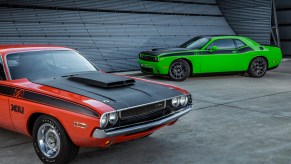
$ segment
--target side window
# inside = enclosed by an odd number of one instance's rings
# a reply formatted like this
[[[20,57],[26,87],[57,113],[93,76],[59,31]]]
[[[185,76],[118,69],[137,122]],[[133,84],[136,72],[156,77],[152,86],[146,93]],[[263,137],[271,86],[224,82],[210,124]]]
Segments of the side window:
[[[209,50],[214,46],[216,46],[220,49],[235,49],[235,45],[233,40],[231,39],[220,39],[222,40],[217,40],[210,44],[207,49]]]
[[[245,47],[247,45],[245,43],[237,39],[235,40],[234,40],[236,45],[236,49],[237,48]]]
[[[3,63],[2,58],[0,55],[0,80],[6,80],[6,76]]]

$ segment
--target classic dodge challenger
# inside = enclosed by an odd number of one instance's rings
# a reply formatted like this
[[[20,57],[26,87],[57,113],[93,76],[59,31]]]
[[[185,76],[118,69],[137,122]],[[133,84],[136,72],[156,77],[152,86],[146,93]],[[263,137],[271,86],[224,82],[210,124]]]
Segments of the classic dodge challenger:
[[[106,147],[118,143],[147,136],[164,126],[173,125],[179,118],[192,110],[192,101],[190,93],[185,90],[173,86],[140,79],[111,74],[104,73],[94,66],[85,58],[76,51],[69,48],[55,46],[33,45],[0,45],[0,126],[4,128],[33,137],[33,143],[36,153],[43,163],[67,163],[73,160],[78,154],[79,147]]]
[[[168,75],[172,80],[179,81],[183,81],[193,74],[232,72],[246,73],[247,72],[252,77],[258,78],[264,76],[267,70],[276,68],[281,63],[282,55],[280,48],[272,46],[264,46],[248,38],[240,36],[199,36],[193,38],[176,48],[167,48],[153,49],[149,51],[144,51],[139,54],[139,61],[142,72],[157,75]]]

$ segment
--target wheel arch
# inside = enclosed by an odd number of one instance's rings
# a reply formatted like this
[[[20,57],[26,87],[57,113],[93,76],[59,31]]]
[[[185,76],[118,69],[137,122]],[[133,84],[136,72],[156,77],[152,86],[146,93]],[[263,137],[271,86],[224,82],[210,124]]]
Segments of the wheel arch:
[[[33,134],[33,128],[36,121],[39,117],[44,115],[49,116],[57,120],[63,127],[65,131],[68,135],[69,137],[70,138],[69,134],[67,132],[66,128],[64,126],[60,120],[56,117],[53,115],[45,113],[37,112],[32,114],[31,114],[28,119],[27,124],[27,130],[29,135],[32,136]]]
[[[191,61],[189,59],[185,58],[181,57],[183,58],[178,58],[172,61],[170,65],[172,65],[175,61],[179,60],[183,60],[187,62],[189,64],[190,68],[190,77],[193,73],[193,65]],[[170,70],[170,69],[169,68],[169,70]]]
[[[43,115],[48,115],[44,113],[34,113],[30,115],[27,122],[27,130],[30,136],[32,136],[33,132],[33,127],[36,121],[39,117]]]
[[[249,63],[248,70],[251,64],[254,59],[260,57],[264,58],[267,62],[267,68],[269,68],[269,61],[267,57],[266,59],[266,57],[262,55],[258,55],[258,56],[253,57]]]

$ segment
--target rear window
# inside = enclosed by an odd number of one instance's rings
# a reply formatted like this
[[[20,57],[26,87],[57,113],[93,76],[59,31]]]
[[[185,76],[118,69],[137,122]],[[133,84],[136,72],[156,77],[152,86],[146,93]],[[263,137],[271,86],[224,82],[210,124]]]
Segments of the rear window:
[[[245,43],[240,40],[236,39],[234,40],[236,44],[236,48],[246,47],[245,46],[247,45]]]

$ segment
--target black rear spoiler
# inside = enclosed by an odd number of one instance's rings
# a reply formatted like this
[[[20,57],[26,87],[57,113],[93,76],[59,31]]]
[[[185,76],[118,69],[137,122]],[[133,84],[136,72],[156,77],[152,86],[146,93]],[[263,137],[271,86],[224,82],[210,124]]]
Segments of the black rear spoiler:
[[[278,46],[277,45],[267,44],[261,44],[262,46],[266,46],[277,47],[278,49]]]

